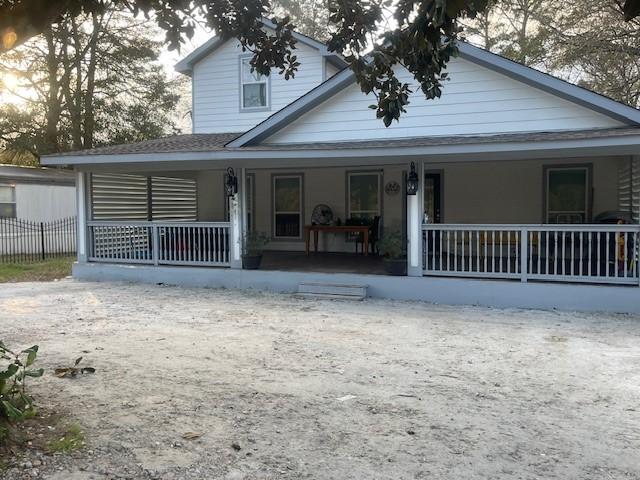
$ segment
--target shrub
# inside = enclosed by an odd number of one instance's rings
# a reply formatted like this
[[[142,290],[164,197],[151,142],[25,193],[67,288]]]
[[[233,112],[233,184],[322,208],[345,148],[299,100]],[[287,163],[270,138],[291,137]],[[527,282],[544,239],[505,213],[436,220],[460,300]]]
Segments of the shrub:
[[[37,345],[18,352],[14,352],[8,349],[2,341],[0,341],[0,361],[8,361],[8,365],[0,367],[5,369],[0,371],[0,430],[4,430],[2,423],[21,421],[34,416],[36,412],[31,396],[27,393],[26,383],[27,377],[42,377],[44,369],[34,369],[30,368],[36,360],[38,349]]]

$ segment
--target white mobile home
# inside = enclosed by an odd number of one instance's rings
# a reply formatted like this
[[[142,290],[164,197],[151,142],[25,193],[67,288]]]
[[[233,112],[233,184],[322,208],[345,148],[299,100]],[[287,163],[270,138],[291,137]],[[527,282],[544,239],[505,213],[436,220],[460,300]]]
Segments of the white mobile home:
[[[299,34],[297,54],[302,67],[294,79],[286,81],[275,72],[265,77],[253,74],[236,40],[212,39],[178,64],[177,70],[193,78],[193,134],[44,157],[44,164],[73,166],[77,173],[80,233],[75,275],[80,278],[115,279],[264,288],[290,292],[310,284],[361,285],[369,295],[452,303],[625,311],[640,311],[638,256],[640,197],[640,111],[465,43],[448,67],[450,79],[440,99],[428,101],[416,90],[402,119],[386,129],[367,107],[373,101],[361,92],[344,61],[321,44]],[[406,248],[406,276],[387,276],[380,255],[380,241],[399,236]],[[264,232],[269,237],[260,271],[242,269],[242,238],[249,232]],[[414,85],[411,75],[399,69],[398,74]]]
[[[49,168],[40,168],[0,164],[0,217],[13,218],[30,221],[49,221],[74,216],[76,212],[75,172]]]

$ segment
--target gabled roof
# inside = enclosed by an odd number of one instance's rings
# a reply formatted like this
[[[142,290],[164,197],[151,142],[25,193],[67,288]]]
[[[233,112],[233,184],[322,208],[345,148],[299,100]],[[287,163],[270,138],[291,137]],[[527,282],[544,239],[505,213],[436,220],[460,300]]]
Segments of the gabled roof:
[[[604,96],[531,68],[465,42],[459,41],[459,57],[554,95],[605,115],[631,126],[640,126],[640,111]],[[275,133],[342,90],[355,81],[355,74],[349,69],[344,69],[312,90],[229,143],[228,147],[237,147],[254,145]]]
[[[202,59],[212,53],[230,39],[220,36],[215,36],[196,49],[175,65],[175,70],[186,75],[191,75],[194,65]],[[307,36],[294,31],[293,36],[296,40],[303,44],[315,49],[331,63],[338,68],[344,68],[346,63],[340,55],[329,51],[324,43]],[[263,17],[260,22],[266,27],[274,31],[277,25],[270,20]]]

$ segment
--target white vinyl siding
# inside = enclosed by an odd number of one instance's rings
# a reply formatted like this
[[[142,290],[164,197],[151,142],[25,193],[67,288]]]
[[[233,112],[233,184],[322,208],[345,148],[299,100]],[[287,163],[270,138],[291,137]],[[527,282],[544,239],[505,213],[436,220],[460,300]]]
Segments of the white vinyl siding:
[[[22,219],[34,221],[50,221],[70,217],[76,215],[76,188],[72,185],[51,185],[20,183],[16,183],[15,188],[16,210],[16,217]]]
[[[287,81],[275,69],[270,73],[268,93],[270,108],[244,110],[241,103],[240,58],[247,57],[236,40],[230,40],[194,66],[192,77],[194,124],[194,133],[244,132],[261,122],[274,112],[279,110],[318,85],[324,80],[323,58],[318,51],[299,42],[295,51],[300,66],[294,77]]]
[[[477,135],[534,131],[575,130],[598,128],[619,127],[623,124],[604,115],[550,94],[463,59],[453,59],[449,65],[450,81],[445,82],[442,98],[432,100],[426,100],[409,72],[402,68],[397,69],[400,80],[412,85],[411,103],[399,121],[386,128],[368,106],[375,102],[373,96],[362,93],[358,85],[349,86],[269,138],[263,143],[306,143],[328,141],[355,141],[428,136]]]

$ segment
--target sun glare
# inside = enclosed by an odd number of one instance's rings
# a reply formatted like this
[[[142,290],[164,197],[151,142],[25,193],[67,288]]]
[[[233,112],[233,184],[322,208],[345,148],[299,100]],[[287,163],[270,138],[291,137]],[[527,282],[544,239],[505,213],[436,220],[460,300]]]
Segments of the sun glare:
[[[18,80],[15,75],[8,73],[6,73],[0,76],[0,85],[4,91],[4,89],[9,90],[13,90],[17,87],[18,83]]]

